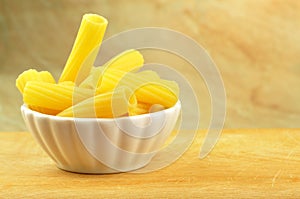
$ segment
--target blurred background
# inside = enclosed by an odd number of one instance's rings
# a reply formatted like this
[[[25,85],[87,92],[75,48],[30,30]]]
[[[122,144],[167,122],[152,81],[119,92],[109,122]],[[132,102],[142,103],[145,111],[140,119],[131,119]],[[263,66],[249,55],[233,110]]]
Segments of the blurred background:
[[[206,49],[218,67],[224,82],[227,95],[227,114],[224,128],[289,128],[300,127],[300,1],[296,0],[173,0],[149,0],[145,1],[131,0],[88,0],[0,0],[0,131],[24,131],[25,127],[19,109],[23,99],[15,87],[15,79],[21,72],[29,68],[35,68],[39,70],[48,70],[58,79],[72,47],[83,13],[97,13],[106,17],[109,23],[105,38],[125,30],[150,26],[170,28],[190,36]],[[198,97],[201,114],[200,128],[207,128],[210,120],[210,102],[209,95],[203,81],[201,82],[185,61],[168,54],[157,55],[157,52],[145,52],[146,61],[156,55],[155,59],[181,70],[195,88]]]

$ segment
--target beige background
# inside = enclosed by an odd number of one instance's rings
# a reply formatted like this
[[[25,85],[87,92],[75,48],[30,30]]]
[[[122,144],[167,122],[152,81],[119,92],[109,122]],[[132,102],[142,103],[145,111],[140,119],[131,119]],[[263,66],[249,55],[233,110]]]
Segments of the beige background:
[[[237,128],[300,127],[300,6],[300,0],[201,0],[196,1],[162,0],[145,1],[121,0],[112,1],[56,0],[0,0],[0,131],[20,131],[25,129],[20,113],[19,108],[22,103],[21,97],[14,85],[17,75],[27,68],[35,68],[39,70],[49,70],[57,78],[63,67],[72,46],[81,18],[82,14],[92,12],[105,16],[109,21],[109,26],[106,34],[106,38],[121,31],[133,28],[149,26],[167,27],[187,34],[205,47],[218,66],[224,81],[227,94],[227,109],[226,128]],[[157,59],[181,70],[190,79],[196,90],[199,98],[202,117],[200,127],[204,128],[208,126],[210,114],[209,101],[209,96],[203,82],[199,82],[191,69],[186,69],[187,63],[171,55],[165,55],[159,54]],[[146,61],[157,54],[145,52]]]

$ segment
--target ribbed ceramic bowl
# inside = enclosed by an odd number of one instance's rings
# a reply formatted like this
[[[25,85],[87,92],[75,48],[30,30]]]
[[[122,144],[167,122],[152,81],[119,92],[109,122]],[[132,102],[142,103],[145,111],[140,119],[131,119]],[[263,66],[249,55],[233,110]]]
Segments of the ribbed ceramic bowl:
[[[64,170],[81,173],[113,173],[131,171],[141,168],[148,164],[164,143],[173,129],[180,113],[181,105],[179,101],[174,106],[165,110],[149,114],[112,119],[80,118],[70,118],[53,116],[40,113],[29,109],[25,105],[21,106],[21,111],[27,127],[47,154],[54,160],[58,167]]]

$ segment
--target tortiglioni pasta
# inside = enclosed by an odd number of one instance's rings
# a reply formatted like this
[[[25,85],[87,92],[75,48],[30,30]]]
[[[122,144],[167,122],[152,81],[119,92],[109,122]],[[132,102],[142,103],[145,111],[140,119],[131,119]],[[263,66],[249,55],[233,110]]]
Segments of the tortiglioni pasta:
[[[23,72],[16,80],[16,86],[23,95],[23,102],[31,109],[43,113],[62,117],[103,118],[107,118],[138,115],[159,111],[175,105],[178,100],[179,92],[179,88],[176,82],[167,80],[161,79],[157,73],[151,70],[139,71],[143,66],[144,59],[141,53],[137,50],[133,49],[127,50],[119,54],[100,67],[94,67],[94,62],[98,52],[107,24],[107,20],[99,15],[91,14],[85,14],[82,19],[78,33],[71,52],[58,83],[48,71],[39,72],[32,69]]]
[[[103,17],[93,14],[85,14],[83,17],[73,48],[62,73],[60,77],[59,82],[68,81],[72,81],[77,83],[75,84],[79,84],[86,78],[90,71],[95,59],[97,54],[105,32],[107,25],[107,20]]]

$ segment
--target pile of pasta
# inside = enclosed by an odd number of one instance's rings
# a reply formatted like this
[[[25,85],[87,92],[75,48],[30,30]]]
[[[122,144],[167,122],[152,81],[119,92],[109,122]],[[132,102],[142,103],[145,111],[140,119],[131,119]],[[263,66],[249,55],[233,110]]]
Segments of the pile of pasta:
[[[102,66],[95,67],[93,65],[99,50],[107,25],[107,21],[104,17],[94,14],[85,14],[82,19],[76,39],[69,57],[57,83],[49,71],[39,71],[32,69],[27,70],[20,74],[16,80],[16,85],[23,96],[24,103],[31,109],[46,114],[64,117],[95,118],[108,118],[138,115],[158,111],[174,106],[178,100],[179,88],[176,82],[163,79],[161,79],[157,73],[151,70],[141,70],[144,63],[144,59],[141,53],[134,49],[127,50],[114,57]]]

